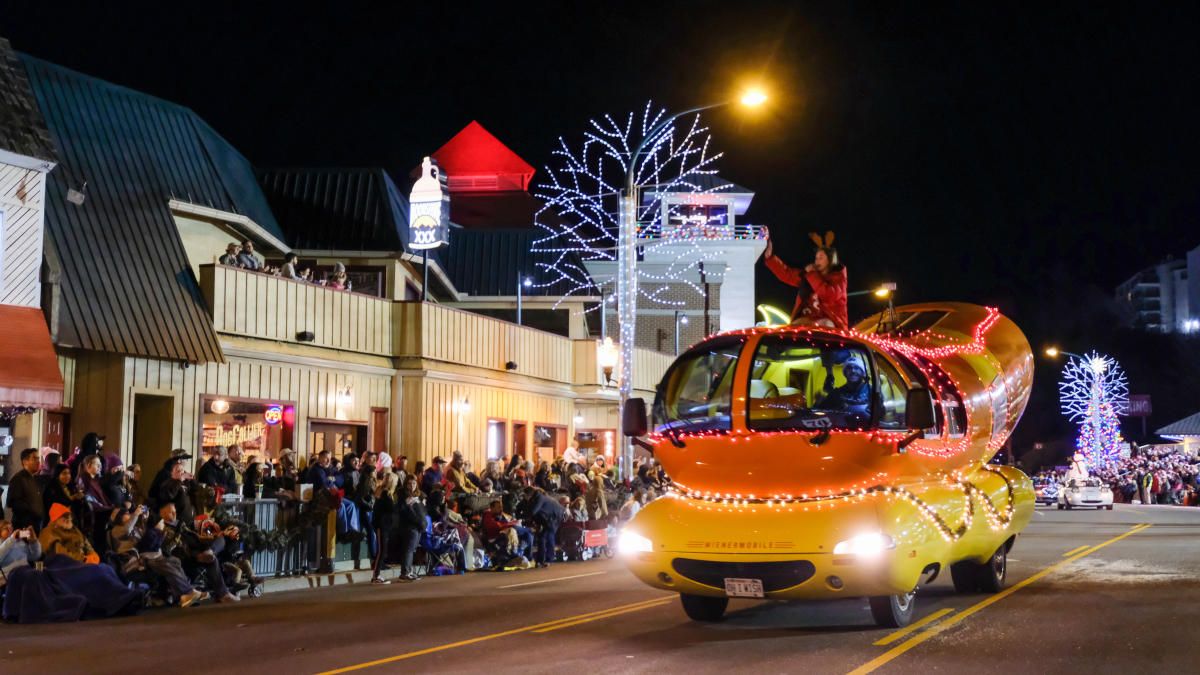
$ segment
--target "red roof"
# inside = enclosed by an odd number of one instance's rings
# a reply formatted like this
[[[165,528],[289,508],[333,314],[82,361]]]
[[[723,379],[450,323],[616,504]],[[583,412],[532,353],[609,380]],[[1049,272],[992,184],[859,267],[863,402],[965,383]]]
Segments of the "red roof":
[[[477,121],[472,121],[432,155],[447,177],[451,192],[527,190],[535,172],[534,168],[480,125]]]

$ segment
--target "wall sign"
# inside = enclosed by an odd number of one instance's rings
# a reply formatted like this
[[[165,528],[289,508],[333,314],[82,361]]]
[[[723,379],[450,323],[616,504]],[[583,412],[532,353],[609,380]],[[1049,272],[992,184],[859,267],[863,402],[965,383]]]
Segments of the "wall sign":
[[[445,183],[445,177],[428,156],[422,160],[421,176],[414,185],[410,194],[409,239],[409,247],[416,250],[433,249],[448,244],[449,214],[449,193]]]
[[[279,424],[283,418],[283,408],[279,405],[272,405],[267,408],[264,413],[264,418],[267,424],[273,426]]]

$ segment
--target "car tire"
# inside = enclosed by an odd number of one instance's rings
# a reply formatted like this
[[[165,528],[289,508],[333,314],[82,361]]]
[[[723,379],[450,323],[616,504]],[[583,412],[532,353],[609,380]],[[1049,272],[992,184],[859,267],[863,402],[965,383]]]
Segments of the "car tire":
[[[1112,504],[1110,504],[1105,507],[1106,509],[1111,511],[1114,508]]]
[[[1006,584],[1008,543],[1001,545],[985,563],[979,563],[968,560],[953,564],[951,568],[951,575],[956,593],[996,593],[1003,589]]]
[[[1062,510],[1066,507],[1061,503],[1058,503],[1057,506],[1058,510]]]
[[[873,596],[868,599],[872,615],[877,624],[882,627],[893,628],[898,628],[906,626],[911,622],[914,613],[915,599],[915,590],[906,594],[882,596]]]
[[[712,597],[687,594],[680,594],[681,603],[685,612],[691,620],[703,622],[716,622],[722,620],[729,601],[726,597]]]

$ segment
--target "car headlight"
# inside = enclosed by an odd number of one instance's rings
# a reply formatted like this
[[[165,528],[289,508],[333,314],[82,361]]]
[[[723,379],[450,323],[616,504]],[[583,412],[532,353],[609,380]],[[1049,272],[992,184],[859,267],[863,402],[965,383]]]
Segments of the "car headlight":
[[[834,548],[834,555],[853,555],[866,558],[879,556],[886,550],[895,548],[895,541],[888,535],[877,532],[859,534],[850,539],[839,542]]]
[[[618,540],[618,549],[620,553],[625,554],[652,552],[653,548],[652,542],[647,538],[630,531],[622,531]]]

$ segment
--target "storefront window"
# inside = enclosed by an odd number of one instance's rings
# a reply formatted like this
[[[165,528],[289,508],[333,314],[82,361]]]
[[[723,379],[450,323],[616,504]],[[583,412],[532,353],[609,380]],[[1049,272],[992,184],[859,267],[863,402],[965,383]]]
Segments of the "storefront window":
[[[216,447],[240,446],[246,457],[253,456],[260,460],[277,460],[281,449],[293,447],[295,411],[294,403],[231,399],[214,397],[201,397],[202,413],[201,447],[206,454]]]

